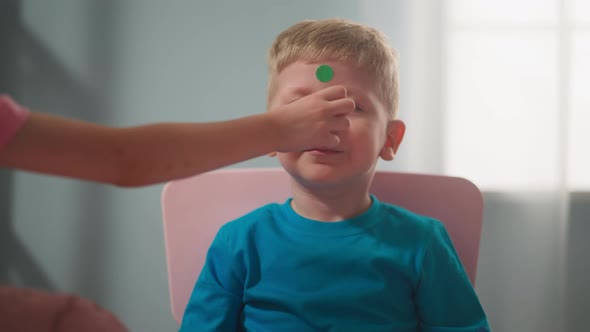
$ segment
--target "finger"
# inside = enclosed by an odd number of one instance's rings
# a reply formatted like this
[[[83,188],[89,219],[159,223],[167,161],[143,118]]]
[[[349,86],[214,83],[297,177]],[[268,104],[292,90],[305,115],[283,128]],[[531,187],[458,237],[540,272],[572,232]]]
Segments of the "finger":
[[[329,102],[328,110],[329,116],[344,116],[354,111],[355,107],[355,103],[353,99],[349,98],[344,98],[336,100]]]
[[[350,120],[346,117],[337,117],[330,120],[330,121],[328,126],[330,131],[342,131],[348,129],[350,126]]]
[[[323,98],[329,101],[336,100],[344,98],[346,98],[347,94],[346,88],[342,85],[334,85],[318,91],[317,93]]]
[[[330,134],[327,139],[327,140],[323,146],[327,147],[328,148],[332,148],[338,146],[340,142],[340,139],[338,135],[334,134]]]

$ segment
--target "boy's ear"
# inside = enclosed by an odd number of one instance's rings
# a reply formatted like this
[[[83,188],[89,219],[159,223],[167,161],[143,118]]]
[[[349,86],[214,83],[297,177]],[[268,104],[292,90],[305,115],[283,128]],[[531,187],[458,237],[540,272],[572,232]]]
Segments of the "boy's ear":
[[[402,141],[405,133],[405,125],[403,121],[399,120],[394,120],[389,123],[387,130],[387,135],[385,143],[381,151],[379,156],[384,160],[389,161],[393,160]]]

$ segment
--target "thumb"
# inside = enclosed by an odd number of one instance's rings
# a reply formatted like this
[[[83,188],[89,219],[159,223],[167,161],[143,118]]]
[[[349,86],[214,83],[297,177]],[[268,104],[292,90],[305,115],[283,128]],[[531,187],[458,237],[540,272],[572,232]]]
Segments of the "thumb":
[[[331,148],[335,147],[340,143],[340,139],[338,135],[336,134],[330,133],[326,141],[326,147]]]

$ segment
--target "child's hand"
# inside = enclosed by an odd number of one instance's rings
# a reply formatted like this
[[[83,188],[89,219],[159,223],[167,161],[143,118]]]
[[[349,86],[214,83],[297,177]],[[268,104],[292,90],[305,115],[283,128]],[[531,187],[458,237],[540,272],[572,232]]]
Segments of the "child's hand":
[[[271,109],[271,114],[274,114],[280,133],[282,147],[278,152],[301,151],[316,148],[331,148],[337,146],[340,141],[338,133],[350,127],[350,121],[346,116],[354,110],[355,104],[351,98],[347,98],[346,89],[342,86],[331,86],[286,104]]]

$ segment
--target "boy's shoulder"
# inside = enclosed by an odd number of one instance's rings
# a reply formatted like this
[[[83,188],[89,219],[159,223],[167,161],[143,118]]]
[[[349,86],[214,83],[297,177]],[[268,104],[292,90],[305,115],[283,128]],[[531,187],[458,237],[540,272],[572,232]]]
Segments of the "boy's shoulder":
[[[381,211],[381,218],[384,218],[385,223],[380,223],[386,227],[394,227],[399,230],[406,232],[413,233],[417,235],[428,236],[434,232],[445,228],[444,224],[439,220],[425,215],[422,215],[400,206],[384,202],[380,202],[382,208]]]
[[[278,203],[271,203],[255,209],[243,215],[224,224],[221,228],[225,233],[232,233],[241,232],[245,230],[251,229],[262,225],[273,220],[276,213],[280,208],[281,205]]]

